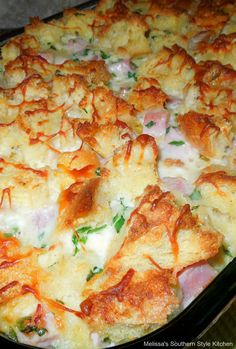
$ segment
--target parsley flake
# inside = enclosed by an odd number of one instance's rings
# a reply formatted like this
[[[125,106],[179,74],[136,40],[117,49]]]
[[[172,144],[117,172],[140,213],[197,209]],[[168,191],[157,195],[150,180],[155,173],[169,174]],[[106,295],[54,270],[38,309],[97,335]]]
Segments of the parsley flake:
[[[180,146],[185,144],[185,142],[180,140],[180,141],[175,140],[168,143],[171,145]]]
[[[125,219],[123,215],[116,214],[113,218],[113,220],[112,221],[117,233],[119,233],[121,229],[125,222]]]
[[[74,233],[72,236],[72,242],[74,245],[75,246],[73,256],[75,256],[79,251],[79,245],[78,247],[79,240],[76,234]]]
[[[151,121],[146,124],[145,127],[150,128],[152,127],[157,123],[155,122],[151,120]]]
[[[202,197],[200,191],[196,189],[194,189],[194,190],[189,196],[191,200],[200,200]]]
[[[228,256],[232,258],[233,258],[233,257],[230,251],[223,245],[223,247],[222,248],[224,253]]]
[[[136,82],[137,80],[137,76],[135,72],[128,71],[128,78],[130,78],[131,80],[131,78],[135,80]]]
[[[85,14],[80,12],[78,12],[74,15],[77,16],[85,16]]]
[[[90,49],[89,48],[85,48],[83,51],[82,55],[84,56],[88,56],[88,55],[90,51]]]
[[[101,50],[100,49],[101,57],[101,58],[105,60],[111,57],[110,55]]]
[[[96,233],[104,229],[107,225],[108,224],[104,224],[104,225],[98,227],[92,228],[91,226],[87,226],[79,228],[76,229],[76,233],[79,234],[80,243],[81,242],[85,244],[86,243],[88,238],[88,234],[95,233]],[[76,235],[75,233],[74,235]]]
[[[90,270],[89,274],[87,276],[86,281],[89,281],[93,276],[102,272],[103,270],[103,269],[96,266],[94,268]]]
[[[17,335],[15,331],[11,326],[7,335],[8,338],[18,343],[18,339]]]
[[[101,176],[101,169],[99,166],[95,171],[95,173],[97,176]]]

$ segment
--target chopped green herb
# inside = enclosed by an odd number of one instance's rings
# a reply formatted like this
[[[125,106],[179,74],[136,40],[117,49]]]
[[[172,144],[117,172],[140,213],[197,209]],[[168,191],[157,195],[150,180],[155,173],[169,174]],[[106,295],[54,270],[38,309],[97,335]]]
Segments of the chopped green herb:
[[[151,120],[152,121],[148,122],[145,126],[148,128],[154,127],[153,126],[157,123]]]
[[[40,242],[43,238],[45,234],[45,232],[41,232],[38,236],[38,239]]]
[[[29,322],[32,318],[31,316],[27,316],[27,317],[22,318],[16,322],[16,325],[19,331],[24,332],[25,332],[25,328],[27,327],[27,322]]]
[[[178,116],[179,114],[180,113],[176,112],[175,111],[174,116]]]
[[[17,335],[15,331],[11,326],[7,335],[8,338],[18,343],[18,339]]]
[[[73,256],[75,256],[79,251],[79,247],[78,245],[79,241],[77,235],[74,233],[72,236],[72,242],[74,245],[75,246]]]
[[[39,247],[43,249],[47,247],[47,245],[45,244],[43,244]]]
[[[151,36],[152,41],[153,40],[157,38],[159,36],[155,35],[152,35],[154,36]]]
[[[170,33],[172,32],[168,30],[164,30],[164,33],[168,35],[172,34]]]
[[[138,65],[132,61],[131,60],[131,64],[134,68],[138,68]]]
[[[57,302],[63,304],[64,305],[65,304],[62,300],[56,299]]]
[[[174,126],[168,126],[166,130],[166,134],[168,134],[169,133],[171,128],[175,129],[178,127]]]
[[[13,237],[14,235],[14,233],[4,233],[4,237],[9,238],[9,237]]]
[[[138,9],[134,11],[134,13],[141,14],[142,13],[142,9]]]
[[[111,57],[110,55],[101,50],[100,49],[101,57],[101,58],[105,60]]]
[[[192,206],[191,209],[192,210],[198,209],[199,207],[199,205],[195,205],[197,206]]]
[[[194,189],[194,190],[191,194],[190,196],[189,194],[190,199],[193,200],[198,200],[202,198],[200,191],[196,189]]]
[[[82,55],[85,56],[87,56],[89,54],[90,50],[89,48],[85,48],[83,51]]]
[[[228,256],[232,258],[233,258],[233,257],[230,251],[223,245],[223,247],[222,248],[224,253]]]
[[[50,49],[55,50],[57,50],[55,46],[51,44],[50,45]]]
[[[110,74],[114,77],[116,77],[118,76],[114,73]]]
[[[79,234],[80,242],[84,243],[84,244],[86,243],[88,238],[88,234],[95,233],[96,233],[104,229],[107,225],[108,224],[105,224],[99,227],[92,228],[91,226],[87,226],[79,228],[76,229],[77,234]]]
[[[110,81],[108,82],[106,82],[105,85],[110,88],[111,88],[112,85]]]
[[[128,78],[132,78],[136,81],[137,81],[137,77],[135,72],[128,71]]]
[[[86,108],[83,108],[83,110],[86,111],[84,112],[88,114],[88,112]]]
[[[90,270],[89,274],[87,276],[86,280],[88,281],[96,274],[98,274],[102,272],[103,270],[103,269],[96,266],[94,268]]]
[[[4,233],[4,237],[8,238],[11,237],[15,236],[18,232],[19,234],[19,228],[17,227],[13,227],[10,232],[6,233]]]
[[[56,76],[64,76],[64,75],[60,70],[56,70],[55,73]]]
[[[77,16],[85,16],[85,14],[80,12],[78,12],[74,15]]]
[[[48,332],[46,328],[39,328],[35,327],[34,329],[34,333],[35,331],[40,337],[46,334],[46,332]]]
[[[4,72],[3,71],[3,69],[0,65],[0,73]]]
[[[105,337],[103,340],[103,342],[108,343],[112,342],[110,341],[112,340],[108,337]]]
[[[200,157],[199,155],[200,159],[202,159],[203,161],[207,161],[208,163],[209,159],[208,158],[201,154],[200,153]]]
[[[178,140],[169,142],[170,145],[180,146],[184,144],[185,144],[185,142],[180,140],[181,141],[176,141]]]
[[[123,215],[116,214],[113,218],[112,222],[113,222],[115,228],[117,233],[119,233],[121,229],[125,222],[125,219]]]
[[[93,41],[93,40],[92,36],[89,40],[90,45]]]
[[[29,324],[32,318],[30,317],[25,317],[17,321],[16,325],[19,331],[21,331],[23,333],[27,333],[36,332],[39,336],[43,336],[47,331],[47,329],[43,328],[39,328],[36,326],[31,325]]]
[[[95,173],[97,176],[101,176],[101,169],[99,166],[95,171]]]
[[[129,207],[125,205],[123,201],[125,199],[121,197],[120,199],[120,203],[124,210],[123,212],[124,214],[124,211]]]

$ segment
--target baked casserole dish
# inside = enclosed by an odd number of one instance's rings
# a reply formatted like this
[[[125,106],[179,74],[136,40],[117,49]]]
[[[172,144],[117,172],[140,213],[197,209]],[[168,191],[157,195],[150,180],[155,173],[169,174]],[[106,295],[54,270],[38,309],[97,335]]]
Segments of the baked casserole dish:
[[[12,340],[42,348],[69,349],[102,348],[130,341],[162,327],[189,305],[196,297],[226,266],[236,255],[236,24],[236,2],[229,0],[201,1],[167,0],[101,0],[94,10],[67,9],[61,18],[46,22],[34,17],[21,35],[12,38],[1,47],[0,74],[0,324],[0,332]]]

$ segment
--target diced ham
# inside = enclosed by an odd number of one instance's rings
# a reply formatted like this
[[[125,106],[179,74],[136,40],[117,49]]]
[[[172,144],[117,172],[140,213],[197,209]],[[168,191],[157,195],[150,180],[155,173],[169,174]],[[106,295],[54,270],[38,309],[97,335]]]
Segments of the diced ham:
[[[144,126],[143,133],[144,133],[157,138],[165,134],[167,126],[168,114],[169,113],[165,110],[157,110],[159,111],[147,112],[144,118]]]
[[[181,177],[163,177],[162,180],[167,189],[171,191],[174,190],[181,192],[184,195],[190,195],[194,189],[192,184],[191,184],[185,179]]]
[[[88,43],[84,40],[80,38],[76,38],[78,39],[70,39],[67,44],[67,50],[71,53],[81,52],[87,47]]]
[[[182,303],[183,308],[186,308],[206,287],[212,280],[216,277],[217,273],[207,262],[203,261],[186,268],[178,274],[178,280],[180,285],[182,289],[183,296]]]

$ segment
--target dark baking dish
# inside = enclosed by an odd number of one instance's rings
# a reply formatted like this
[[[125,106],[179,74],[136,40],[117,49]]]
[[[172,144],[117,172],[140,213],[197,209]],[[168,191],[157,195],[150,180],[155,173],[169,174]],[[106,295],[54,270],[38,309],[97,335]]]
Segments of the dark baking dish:
[[[134,348],[147,346],[158,347],[175,347],[182,348],[192,344],[194,347],[194,342],[201,337],[201,335],[207,331],[230,305],[234,301],[236,294],[236,258],[234,258],[225,268],[197,298],[182,312],[168,323],[159,329],[147,335],[127,343],[115,346],[113,348]],[[2,35],[0,31],[0,47],[4,42],[11,38],[24,32],[24,27],[15,29],[3,31]],[[0,335],[0,343],[2,348],[17,348],[21,347],[30,348],[38,348],[31,346],[20,343],[16,343]],[[75,7],[79,9],[90,9],[95,7],[98,1],[96,0],[89,0]],[[43,20],[48,21],[62,17],[62,11]]]

